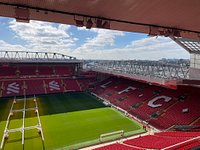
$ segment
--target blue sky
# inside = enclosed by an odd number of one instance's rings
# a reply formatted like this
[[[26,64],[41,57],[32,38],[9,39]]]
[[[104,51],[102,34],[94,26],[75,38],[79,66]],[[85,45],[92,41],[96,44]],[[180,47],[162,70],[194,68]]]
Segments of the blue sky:
[[[6,18],[0,17],[0,50],[3,51],[15,50],[20,51],[22,50],[31,51],[56,52],[74,56],[80,59],[140,59],[157,60],[163,58],[189,58],[189,53],[183,49],[173,41],[171,39],[164,37],[150,37],[146,34],[126,32],[112,30],[98,29],[93,28],[89,30],[84,28],[79,28],[75,26],[66,25],[62,24],[45,22],[35,21],[30,21],[30,23],[19,23],[14,20],[16,19]]]

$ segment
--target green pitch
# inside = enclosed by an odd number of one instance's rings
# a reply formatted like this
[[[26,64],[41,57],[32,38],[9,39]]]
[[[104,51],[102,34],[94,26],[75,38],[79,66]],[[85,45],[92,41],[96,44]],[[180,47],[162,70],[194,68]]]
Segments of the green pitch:
[[[64,94],[60,94],[50,95],[41,96],[37,97],[37,101],[39,109],[40,117],[41,122],[45,140],[42,142],[41,138],[37,131],[38,130],[29,130],[25,131],[25,143],[23,148],[21,141],[21,132],[11,133],[10,132],[8,140],[7,139],[5,143],[4,150],[22,150],[20,149],[29,150],[39,150],[68,149],[76,149],[83,146],[99,143],[99,139],[100,135],[105,133],[112,132],[120,130],[124,130],[126,136],[138,133],[144,132],[141,125],[126,117],[124,115],[112,108],[105,106],[94,97],[86,93],[68,93]],[[13,100],[8,100],[0,99],[0,140],[1,140],[5,126],[7,117]],[[14,117],[13,115],[9,127],[9,129],[21,127],[22,123],[22,113],[14,113]],[[37,124],[37,119],[34,111],[26,112],[25,126],[32,126]],[[23,107],[23,103],[17,102],[14,109],[18,109]],[[27,107],[33,107],[34,105],[33,101],[27,101]]]

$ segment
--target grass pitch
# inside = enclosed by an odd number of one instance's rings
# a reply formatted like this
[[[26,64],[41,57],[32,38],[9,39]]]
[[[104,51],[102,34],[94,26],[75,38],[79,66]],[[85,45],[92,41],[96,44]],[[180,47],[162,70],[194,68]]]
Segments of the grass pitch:
[[[134,121],[124,116],[123,114],[112,108],[105,106],[94,97],[86,93],[68,93],[64,94],[60,94],[50,95],[41,96],[37,97],[37,101],[39,109],[40,117],[41,122],[45,140],[42,142],[41,138],[37,131],[38,130],[31,130],[25,131],[25,143],[22,147],[21,140],[21,133],[10,133],[8,140],[7,139],[4,146],[4,150],[22,150],[20,149],[29,150],[42,150],[65,149],[77,149],[81,147],[101,142],[99,140],[100,135],[105,133],[112,132],[120,130],[125,130],[125,136],[137,133],[144,132],[141,125]],[[13,100],[8,100],[0,99],[0,140],[1,140],[5,126],[7,117]],[[15,113],[9,125],[9,129],[21,127],[22,123],[22,113]],[[29,126],[36,125],[37,119],[34,111],[26,112],[25,126]],[[23,105],[20,102],[15,105],[16,109],[22,108]],[[27,101],[27,105],[31,107],[35,104],[31,101]]]

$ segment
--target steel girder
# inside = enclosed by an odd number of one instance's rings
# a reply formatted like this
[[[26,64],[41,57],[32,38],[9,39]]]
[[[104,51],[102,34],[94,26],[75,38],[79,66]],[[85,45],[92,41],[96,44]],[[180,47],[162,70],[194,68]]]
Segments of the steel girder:
[[[112,73],[124,73],[138,75],[153,77],[155,77],[165,79],[184,79],[188,78],[189,74],[189,60],[185,60],[181,59],[182,60],[165,60],[157,61],[137,60],[122,60],[118,61],[114,60],[99,60],[89,61],[85,61],[85,68],[93,70],[97,70],[112,71]]]

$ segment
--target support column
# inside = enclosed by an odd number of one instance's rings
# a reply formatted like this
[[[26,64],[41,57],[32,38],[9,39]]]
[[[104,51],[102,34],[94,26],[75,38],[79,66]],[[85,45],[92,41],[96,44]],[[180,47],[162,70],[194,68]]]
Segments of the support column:
[[[190,56],[190,65],[189,74],[189,78],[193,80],[200,80],[200,54],[191,53]]]

